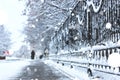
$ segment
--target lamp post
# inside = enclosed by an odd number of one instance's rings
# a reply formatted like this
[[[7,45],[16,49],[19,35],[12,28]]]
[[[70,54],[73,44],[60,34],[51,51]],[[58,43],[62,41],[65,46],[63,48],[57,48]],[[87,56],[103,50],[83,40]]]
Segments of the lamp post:
[[[115,42],[119,40],[119,30],[112,29],[112,24],[109,22],[107,22],[106,25],[106,29],[110,31],[111,31],[112,34],[108,34],[107,36],[109,36],[112,41]]]
[[[107,24],[106,22],[106,29],[111,29],[112,25],[109,21]]]

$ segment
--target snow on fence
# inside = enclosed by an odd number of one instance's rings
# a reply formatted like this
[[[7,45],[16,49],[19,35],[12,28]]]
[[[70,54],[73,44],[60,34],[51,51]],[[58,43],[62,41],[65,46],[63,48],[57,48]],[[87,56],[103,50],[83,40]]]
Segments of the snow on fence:
[[[79,67],[86,68],[87,71],[88,65],[92,65],[91,66],[93,70],[105,73],[110,74],[116,75],[120,76],[120,67],[115,67],[117,68],[113,67],[112,67],[108,65],[97,64],[91,63],[82,63],[73,61],[61,60],[55,59],[51,59],[56,62],[57,62],[57,63],[62,65],[63,66],[68,65],[72,68],[75,67]]]

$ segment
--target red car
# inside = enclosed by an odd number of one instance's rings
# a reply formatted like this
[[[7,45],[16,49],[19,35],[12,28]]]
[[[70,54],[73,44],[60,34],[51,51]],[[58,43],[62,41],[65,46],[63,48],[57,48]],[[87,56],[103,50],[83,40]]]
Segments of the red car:
[[[0,56],[0,60],[2,60],[6,59],[6,56],[9,55],[9,51],[3,51],[2,55],[1,53]]]

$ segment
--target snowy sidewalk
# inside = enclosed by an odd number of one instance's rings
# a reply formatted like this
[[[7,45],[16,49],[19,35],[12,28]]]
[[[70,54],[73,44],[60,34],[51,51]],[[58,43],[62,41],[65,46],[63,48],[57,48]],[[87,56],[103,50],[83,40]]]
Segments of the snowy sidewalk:
[[[70,78],[66,76],[62,73],[57,70],[52,66],[49,66],[43,63],[43,61],[39,60],[31,60],[30,63],[31,64],[25,67],[23,68],[25,69],[22,69],[21,73],[18,73],[20,74],[10,79],[11,80],[72,80]]]
[[[73,80],[90,80],[90,79],[87,74],[88,73],[86,73],[83,71],[79,71],[73,68],[70,68],[70,66],[63,66],[60,64],[58,64],[50,60],[46,60],[45,63],[46,64],[50,66],[54,66],[55,68],[69,77]]]
[[[32,60],[26,59],[28,60],[24,59],[8,59],[6,60],[1,60],[0,63],[0,80],[119,80],[120,78],[120,76],[108,74],[100,72],[96,72],[95,71],[94,76],[95,77],[96,74],[96,76],[100,76],[102,78],[93,78],[88,77],[86,70],[86,68],[79,67],[73,66],[73,67],[72,69],[70,65],[68,65],[64,64],[63,66],[60,62],[59,64],[51,60]]]

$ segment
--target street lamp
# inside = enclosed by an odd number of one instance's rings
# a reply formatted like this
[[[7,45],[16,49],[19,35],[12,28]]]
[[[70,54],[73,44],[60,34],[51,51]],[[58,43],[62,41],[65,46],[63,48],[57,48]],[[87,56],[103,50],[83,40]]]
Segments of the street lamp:
[[[106,29],[111,29],[112,25],[109,21],[107,24],[106,22]]]

